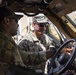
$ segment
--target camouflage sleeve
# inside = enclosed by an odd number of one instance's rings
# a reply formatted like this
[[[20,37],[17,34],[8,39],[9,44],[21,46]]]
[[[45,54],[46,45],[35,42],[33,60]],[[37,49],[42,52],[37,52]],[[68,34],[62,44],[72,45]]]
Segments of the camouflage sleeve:
[[[30,64],[34,65],[32,64],[36,65],[41,63],[45,61],[46,59],[46,52],[41,50],[40,48],[39,50],[39,48],[36,44],[32,42],[27,40],[23,40],[22,43],[21,41],[19,45],[20,49],[20,53],[24,63],[27,64],[29,64],[32,65]]]
[[[12,45],[8,44],[7,40],[5,43],[5,40],[0,38],[0,62],[9,63],[11,58],[11,46]]]
[[[55,44],[52,38],[48,36],[46,36],[47,46],[47,50],[54,51],[54,54],[57,50],[55,46]]]
[[[54,48],[55,47],[54,44],[53,39],[50,37],[46,35],[45,34],[46,39],[47,49]]]

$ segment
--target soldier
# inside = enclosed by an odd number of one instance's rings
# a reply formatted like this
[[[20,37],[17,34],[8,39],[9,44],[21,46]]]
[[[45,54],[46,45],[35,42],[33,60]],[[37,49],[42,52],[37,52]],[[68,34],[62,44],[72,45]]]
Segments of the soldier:
[[[7,8],[4,7],[0,7],[0,75],[5,75],[5,71],[6,71],[10,63],[12,63],[16,62],[16,63],[21,61],[19,56],[17,52],[17,46],[12,38],[12,36],[16,35],[17,33],[18,21],[22,16],[17,15],[12,11]]]
[[[33,31],[31,31],[26,35],[24,37],[20,42],[19,45],[20,49],[24,52],[19,52],[21,53],[21,55],[23,55],[22,58],[24,62],[25,60],[25,63],[28,68],[37,69],[41,69],[43,72],[44,70],[45,63],[47,59],[53,56],[56,51],[55,47],[53,46],[52,39],[48,36],[45,34],[44,35],[46,28],[46,27],[48,23],[46,19],[45,20],[43,16],[38,16],[38,15],[34,17],[32,19],[32,29],[31,30]],[[66,49],[68,48],[64,49],[60,52],[65,52],[73,50],[71,49]],[[23,54],[24,53],[24,55]]]

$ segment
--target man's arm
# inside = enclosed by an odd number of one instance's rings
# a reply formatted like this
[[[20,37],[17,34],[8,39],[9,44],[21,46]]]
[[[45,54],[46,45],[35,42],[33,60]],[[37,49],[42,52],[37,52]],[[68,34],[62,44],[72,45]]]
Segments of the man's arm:
[[[39,48],[36,44],[32,42],[27,40],[22,40],[24,41],[20,42],[19,47],[21,49],[19,49],[22,59],[24,63],[30,65],[28,64],[32,65],[30,64],[36,64],[36,65],[41,63],[45,61],[46,61],[46,52],[41,50],[40,48],[39,50]]]

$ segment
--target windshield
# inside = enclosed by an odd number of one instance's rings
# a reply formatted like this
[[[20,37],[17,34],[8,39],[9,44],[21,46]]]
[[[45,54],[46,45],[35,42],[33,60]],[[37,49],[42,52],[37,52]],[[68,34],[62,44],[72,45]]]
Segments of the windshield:
[[[76,26],[76,11],[75,11],[71,13],[66,15],[66,17],[74,26],[75,28]]]

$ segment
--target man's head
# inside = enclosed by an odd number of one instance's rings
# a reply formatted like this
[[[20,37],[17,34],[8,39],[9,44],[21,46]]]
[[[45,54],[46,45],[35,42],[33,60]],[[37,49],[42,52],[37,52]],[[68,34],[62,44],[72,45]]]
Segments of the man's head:
[[[42,36],[46,30],[46,26],[50,23],[48,23],[48,19],[46,18],[47,17],[42,14],[40,14],[32,18],[32,24],[34,28],[34,31],[38,37]]]
[[[16,15],[13,11],[9,9],[4,7],[0,7],[0,31],[1,31],[12,36],[16,35],[17,34],[17,30],[18,24],[17,23],[20,17],[23,17],[19,15]]]

